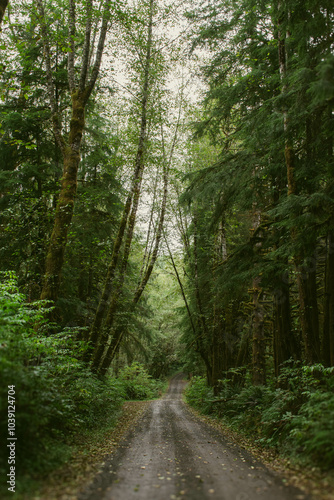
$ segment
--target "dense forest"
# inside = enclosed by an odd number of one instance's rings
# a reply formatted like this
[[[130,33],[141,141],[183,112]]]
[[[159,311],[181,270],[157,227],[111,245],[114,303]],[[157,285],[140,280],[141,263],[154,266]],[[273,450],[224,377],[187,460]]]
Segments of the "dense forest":
[[[8,435],[7,388],[15,386],[16,409],[17,463],[25,489],[24,476],[43,474],[67,460],[71,448],[67,438],[106,424],[106,413],[113,419],[124,399],[156,398],[170,373],[182,371],[192,379],[187,390],[188,403],[269,446],[327,470],[334,467],[334,108],[334,4],[328,0],[242,0],[170,2],[166,0],[38,0],[0,1],[0,211],[0,350],[2,433]],[[8,470],[8,449],[1,449],[2,475]]]

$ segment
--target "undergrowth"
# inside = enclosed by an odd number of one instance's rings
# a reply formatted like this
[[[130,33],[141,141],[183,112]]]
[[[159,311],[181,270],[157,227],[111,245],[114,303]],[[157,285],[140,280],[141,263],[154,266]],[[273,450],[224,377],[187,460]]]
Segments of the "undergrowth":
[[[91,429],[104,428],[106,421],[116,416],[123,401],[129,399],[145,399],[157,397],[162,389],[162,383],[151,379],[142,365],[136,364],[123,370],[119,378],[107,377],[102,380],[96,377],[81,360],[86,347],[85,343],[79,340],[78,328],[72,328],[50,335],[50,328],[45,319],[48,304],[42,301],[31,304],[26,303],[24,295],[19,293],[14,275],[10,273],[1,275],[0,286],[0,375],[2,382],[0,392],[1,415],[0,420],[0,434],[6,438],[8,434],[8,386],[15,386],[15,436],[17,440],[15,461],[16,479],[16,492],[20,493],[26,489],[28,483],[33,482],[35,477],[41,477],[67,461],[71,454],[73,437]],[[2,446],[0,453],[0,474],[4,479],[9,471],[7,446]],[[4,494],[8,493],[6,484]]]
[[[154,379],[149,375],[143,365],[136,363],[132,363],[132,365],[126,367],[121,370],[118,379],[124,391],[126,399],[133,400],[153,399],[161,395],[165,391],[166,382]]]
[[[233,382],[233,373],[228,373],[225,379],[220,381],[220,394],[214,397],[212,389],[207,387],[206,379],[201,377],[194,377],[186,390],[186,397],[189,404],[204,413],[213,415],[221,419],[231,427],[253,438],[262,445],[273,448],[285,455],[296,458],[305,463],[317,466],[325,470],[334,469],[334,374],[332,368],[326,368],[320,364],[310,366],[297,362],[289,362],[282,368],[280,377],[269,386],[254,386],[249,382],[241,386]]]

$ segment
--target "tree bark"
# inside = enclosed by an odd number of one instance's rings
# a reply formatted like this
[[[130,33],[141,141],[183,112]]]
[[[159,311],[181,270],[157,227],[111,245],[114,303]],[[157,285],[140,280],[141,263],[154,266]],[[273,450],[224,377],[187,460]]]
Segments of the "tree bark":
[[[227,347],[223,337],[225,332],[225,322],[221,318],[221,312],[219,309],[214,312],[214,319],[212,339],[212,383],[214,395],[217,395],[219,391],[219,381],[222,377],[222,374],[227,368],[224,362],[226,361],[226,353]]]
[[[154,0],[150,0],[150,7],[148,32],[145,62],[141,109],[140,132],[138,146],[136,156],[133,182],[131,192],[128,197],[124,208],[123,215],[114,247],[112,258],[109,266],[104,288],[96,313],[90,337],[91,349],[87,351],[86,357],[90,357],[93,349],[92,369],[96,371],[99,365],[109,338],[109,332],[122,288],[123,283],[132,241],[133,233],[135,224],[144,167],[144,158],[147,136],[147,109],[150,86],[150,77],[153,23],[153,14]],[[115,273],[127,223],[128,223],[127,235],[121,269],[119,275],[119,283],[115,285]],[[107,318],[106,325],[100,333],[100,329],[107,309],[109,309]],[[114,290],[114,293],[109,308],[108,303]]]
[[[193,219],[194,229],[194,269],[195,289],[195,293],[198,310],[199,319],[199,323],[201,326],[203,334],[206,335],[207,331],[206,319],[203,310],[200,289],[199,285],[198,264],[198,253],[197,230],[197,217],[196,212]]]
[[[202,305],[201,294],[199,283],[198,266],[198,252],[197,229],[197,216],[195,212],[193,220],[194,228],[194,275],[195,295],[198,312],[198,322],[200,326],[201,335],[197,336],[197,344],[198,350],[206,366],[207,372],[207,381],[209,386],[212,387],[213,385],[213,373],[212,360],[210,360],[210,353],[204,343],[205,339],[208,343],[208,330],[205,316]]]
[[[131,191],[128,196],[124,208],[122,217],[114,245],[111,260],[108,269],[103,291],[95,315],[89,339],[91,343],[91,349],[88,350],[84,360],[89,361],[92,353],[92,349],[96,346],[98,340],[103,319],[107,310],[110,297],[112,291],[116,268],[120,254],[120,252],[128,217],[130,212],[132,201],[133,191],[138,180],[138,172],[135,172]]]
[[[128,228],[123,257],[121,266],[117,280],[113,279],[109,284],[112,295],[107,314],[106,320],[99,335],[97,336],[97,340],[93,354],[92,365],[92,370],[97,371],[105,350],[109,337],[109,333],[112,327],[115,313],[117,309],[124,282],[131,246],[135,224],[137,210],[139,201],[143,170],[143,167],[140,171],[140,177],[135,185],[135,191],[133,194],[133,203],[131,212],[129,218]]]
[[[70,44],[71,48],[68,59],[69,68],[68,75],[71,96],[72,110],[68,140],[66,142],[62,135],[60,122],[55,95],[51,62],[51,53],[48,32],[48,24],[46,19],[42,0],[37,0],[37,5],[41,27],[44,48],[48,91],[50,101],[53,127],[54,134],[63,156],[63,173],[61,183],[61,187],[57,204],[54,224],[47,253],[45,275],[41,295],[41,299],[56,301],[58,297],[68,232],[72,219],[77,187],[77,174],[80,161],[80,153],[82,136],[85,124],[85,107],[95,85],[99,72],[108,25],[110,6],[109,0],[104,2],[100,35],[96,50],[96,56],[89,81],[87,81],[89,54],[91,46],[90,42],[91,28],[92,0],[88,1],[86,7],[86,28],[82,63],[78,88],[75,84],[75,48],[74,44],[75,28],[75,0],[70,0],[69,21]]]
[[[259,280],[257,277],[253,283],[253,306],[252,329],[252,380],[254,385],[266,385],[266,366],[265,359],[266,343],[264,323],[264,309],[261,303],[261,289],[259,286]]]
[[[148,266],[144,275],[141,282],[137,288],[133,301],[136,305],[137,304],[148,282],[154,267],[157,258],[161,240],[163,229],[167,202],[168,188],[168,181],[169,167],[165,165],[164,172],[164,189],[162,202],[161,207],[158,227],[155,239],[154,249]]]
[[[280,373],[280,366],[291,357],[299,359],[299,350],[297,340],[294,336],[291,326],[291,314],[290,303],[289,284],[282,281],[274,292],[274,325],[273,344],[274,358],[275,376],[278,377]]]
[[[158,229],[155,240],[155,245],[151,259],[144,276],[134,295],[132,302],[133,309],[139,301],[144,289],[148,282],[154,266],[158,253],[160,241],[162,234],[167,200],[168,186],[168,169],[165,169],[164,176],[164,192],[161,209]],[[123,336],[122,332],[117,329],[116,330],[102,362],[100,371],[101,375],[104,375],[112,362],[115,354]],[[125,275],[125,269],[122,274],[123,278],[122,281],[119,285],[120,290],[118,289],[117,294],[112,301],[106,322],[106,328],[108,332],[111,329],[119,298]],[[97,368],[98,364],[102,358],[104,350],[101,345],[98,351],[97,350],[95,369]],[[104,343],[108,338],[104,335]]]
[[[325,276],[325,291],[324,314],[323,338],[322,351],[322,360],[325,366],[334,366],[334,232],[333,227],[330,227],[328,234],[327,251],[327,258]]]
[[[304,258],[303,252],[300,251],[294,255],[294,263],[296,270],[299,295],[300,315],[300,320],[304,342],[306,359],[309,363],[320,362],[320,345],[318,315],[317,295],[316,278],[315,271],[309,271],[303,262]],[[285,139],[285,160],[287,176],[288,190],[288,196],[295,196],[297,192],[294,166],[295,158],[293,146],[291,140],[291,135],[287,107],[283,112],[283,120]],[[288,13],[282,7],[281,2],[278,2],[278,53],[280,73],[282,84],[282,94],[286,95],[288,91],[287,74],[286,40],[287,36],[286,30],[282,29],[284,17],[287,20]],[[291,238],[295,243],[298,233],[297,227],[293,227],[291,231]]]
[[[84,110],[85,95],[72,94],[72,115],[70,125],[70,130],[68,144],[63,151],[63,175],[61,181],[61,186],[56,211],[53,229],[46,258],[44,282],[40,298],[55,301],[57,300],[60,285],[61,275],[61,270],[63,265],[68,231],[73,216],[74,202],[77,189],[77,174],[80,161],[80,146],[85,123]]]

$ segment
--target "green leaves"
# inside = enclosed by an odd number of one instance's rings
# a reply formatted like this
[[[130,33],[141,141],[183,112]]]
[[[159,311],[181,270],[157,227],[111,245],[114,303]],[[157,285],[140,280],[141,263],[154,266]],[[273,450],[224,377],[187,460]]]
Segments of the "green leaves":
[[[152,399],[159,396],[165,384],[162,382],[152,379],[142,364],[135,362],[128,366],[127,366],[121,370],[118,379],[124,391],[126,399],[135,400]]]
[[[299,459],[300,462],[318,466],[326,470],[334,467],[334,455],[333,451],[334,435],[334,405],[332,369],[328,370],[320,364],[310,366],[298,364],[294,366],[288,363],[282,370],[279,380],[280,388],[270,387],[255,387],[247,384],[242,388],[233,381],[234,369],[228,372],[225,379],[220,380],[220,392],[214,399],[212,392],[207,386],[204,378],[193,377],[186,391],[187,402],[206,414],[213,414],[221,418],[228,425],[251,437],[265,446],[278,448],[281,452]]]
[[[44,317],[47,311],[47,304],[43,302],[26,303],[24,295],[18,292],[17,282],[14,272],[1,275],[0,290],[0,375],[3,383],[0,394],[0,402],[3,407],[7,398],[6,385],[15,385],[17,411],[16,415],[17,435],[21,443],[18,452],[22,474],[39,471],[44,473],[62,463],[67,457],[68,449],[65,445],[65,436],[70,432],[74,432],[83,426],[92,428],[104,420],[106,412],[115,412],[122,401],[124,390],[115,380],[100,381],[84,366],[80,358],[86,346],[84,342],[77,340],[78,335],[85,329],[79,328],[68,328],[56,334],[48,335],[43,333]],[[0,455],[0,470],[5,471],[7,458],[3,451]],[[6,420],[0,420],[1,432],[5,435]]]

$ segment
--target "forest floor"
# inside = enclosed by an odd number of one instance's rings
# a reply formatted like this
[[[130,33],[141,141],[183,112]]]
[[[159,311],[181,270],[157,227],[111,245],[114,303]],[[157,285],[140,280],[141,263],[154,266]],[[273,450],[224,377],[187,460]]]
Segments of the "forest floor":
[[[151,402],[125,402],[122,415],[115,429],[94,443],[83,443],[70,463],[62,469],[53,474],[34,500],[118,500],[122,498],[126,500],[176,500],[180,499],[197,500],[269,500],[334,500],[334,483],[328,476],[314,470],[300,469],[268,452],[262,451],[211,418],[200,416],[182,401],[182,392],[186,383],[179,375],[172,379],[167,393],[162,399]]]

